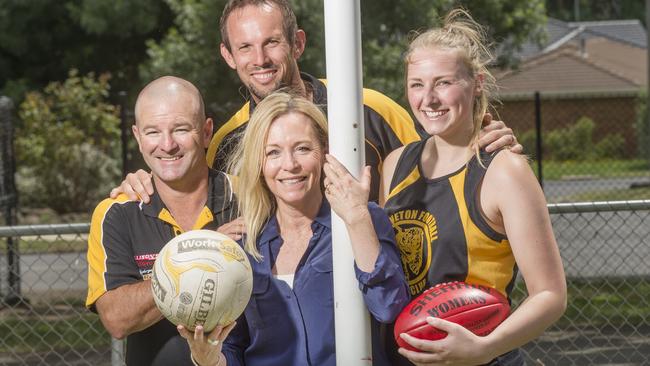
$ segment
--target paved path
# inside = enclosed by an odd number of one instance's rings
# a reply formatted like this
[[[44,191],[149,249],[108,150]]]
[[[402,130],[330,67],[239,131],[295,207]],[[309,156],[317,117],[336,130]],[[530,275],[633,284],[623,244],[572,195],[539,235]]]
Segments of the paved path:
[[[87,264],[85,252],[76,252],[72,253],[38,254],[31,254],[21,255],[20,259],[21,281],[21,287],[23,294],[27,296],[34,295],[43,295],[49,293],[71,292],[72,293],[85,292],[87,279]],[[0,292],[5,293],[7,288],[7,267],[6,256],[0,259]]]
[[[628,178],[590,179],[578,179],[548,180],[544,181],[544,192],[549,202],[566,202],[568,198],[580,194],[589,192],[596,193],[604,191],[619,190],[625,190],[629,189],[634,185],[650,185],[650,177],[630,177]]]
[[[650,274],[650,240],[650,212],[646,211],[638,212],[608,212],[573,214],[552,215],[552,221],[555,235],[559,245],[567,276],[593,277],[598,276],[645,276]]]

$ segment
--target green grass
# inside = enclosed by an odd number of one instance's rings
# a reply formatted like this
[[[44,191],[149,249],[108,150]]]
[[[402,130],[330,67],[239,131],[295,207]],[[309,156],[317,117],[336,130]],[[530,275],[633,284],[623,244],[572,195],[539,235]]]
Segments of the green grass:
[[[556,325],[560,327],[572,327],[635,326],[641,324],[647,324],[650,320],[650,281],[643,279],[595,279],[591,280],[577,279],[568,279],[568,299],[566,312]],[[518,282],[513,293],[513,304],[519,304],[525,297],[525,286],[523,282]]]
[[[4,335],[0,340],[0,352],[38,352],[49,351],[53,349],[81,349],[96,348],[110,345],[111,339],[104,329],[101,323],[96,315],[86,314],[67,318],[63,317],[52,320],[36,320],[32,319],[27,322],[21,319],[12,319],[3,321],[0,325],[0,333]]]
[[[56,349],[75,349],[82,350],[92,348],[97,348],[109,346],[111,341],[110,335],[106,332],[97,315],[88,312],[83,306],[78,299],[73,299],[69,305],[55,305],[51,306],[39,305],[28,309],[14,308],[6,308],[0,312],[0,353],[7,352],[23,353],[44,352]]]
[[[642,176],[650,176],[650,162],[642,159],[636,159],[632,160],[610,160],[588,161],[567,161],[563,162],[551,161],[543,161],[542,170],[543,168],[543,178],[546,180],[555,180],[579,177],[604,178]],[[537,162],[532,160],[531,166],[537,176]]]
[[[36,305],[30,309],[5,309],[0,312],[0,352],[42,352],[54,349],[95,349],[109,346],[110,338],[96,315],[89,312],[83,307],[83,301],[77,298],[59,300],[50,305]],[[650,282],[645,279],[634,278],[630,279],[620,279],[596,279],[590,280],[568,279],[568,305],[565,314],[555,325],[561,328],[574,327],[633,327],[650,322]],[[518,282],[513,292],[513,308],[526,297],[524,282]]]

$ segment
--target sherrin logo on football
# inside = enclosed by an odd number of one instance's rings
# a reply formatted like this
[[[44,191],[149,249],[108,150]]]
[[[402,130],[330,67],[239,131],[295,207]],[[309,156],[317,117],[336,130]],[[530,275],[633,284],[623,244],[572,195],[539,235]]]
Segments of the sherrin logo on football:
[[[227,325],[240,316],[248,302],[252,291],[252,270],[244,250],[227,236],[210,230],[193,230],[179,235],[168,242],[160,252],[154,264],[151,287],[155,302],[160,311],[168,320],[177,325],[182,324],[191,331],[198,325],[202,325],[208,332],[218,325]]]
[[[469,284],[462,282],[450,282],[446,286],[438,285],[433,287],[424,293],[415,301],[410,309],[410,314],[417,316],[426,307],[429,316],[438,317],[451,311],[472,304],[478,305],[487,303],[486,295],[490,295],[495,290],[485,286]],[[460,293],[459,296],[449,298],[446,302],[438,303],[433,306],[428,306],[430,302],[434,300],[438,297],[448,292],[464,288],[474,288],[482,290],[482,292]]]

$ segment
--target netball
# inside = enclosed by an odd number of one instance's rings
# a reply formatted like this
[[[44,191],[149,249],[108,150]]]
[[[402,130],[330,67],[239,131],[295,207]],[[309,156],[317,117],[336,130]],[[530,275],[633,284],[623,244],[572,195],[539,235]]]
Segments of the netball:
[[[252,287],[252,274],[251,267],[245,252],[238,244],[225,235],[209,230],[193,230],[174,237],[161,250],[154,264],[151,284],[155,302],[159,310],[168,320],[177,325],[182,325],[193,331],[197,325],[202,325],[208,332],[218,325],[226,325],[236,320],[243,311],[250,298]]]

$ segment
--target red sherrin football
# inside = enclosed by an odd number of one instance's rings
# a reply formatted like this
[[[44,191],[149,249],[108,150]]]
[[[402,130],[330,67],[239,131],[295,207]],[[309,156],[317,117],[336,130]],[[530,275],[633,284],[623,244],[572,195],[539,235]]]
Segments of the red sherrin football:
[[[399,334],[406,333],[418,338],[432,340],[438,340],[446,337],[447,333],[431,326],[425,321],[428,316],[444,319],[461,325],[478,335],[483,336],[488,334],[493,330],[509,315],[510,307],[507,299],[500,293],[494,289],[486,286],[468,284],[463,282],[451,282],[437,285],[425,291],[402,310],[396,321],[394,329],[394,336],[399,346],[412,350],[416,350],[400,338]]]

